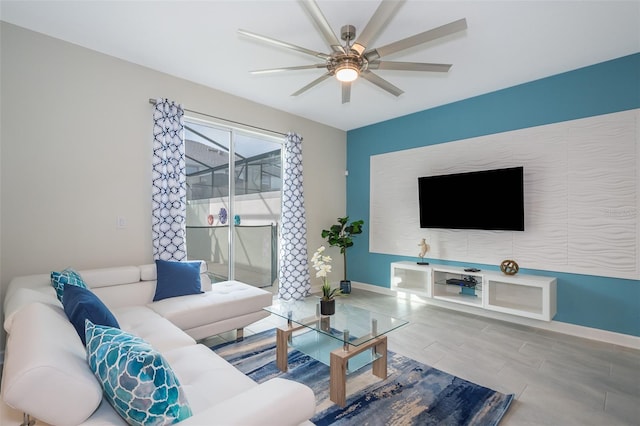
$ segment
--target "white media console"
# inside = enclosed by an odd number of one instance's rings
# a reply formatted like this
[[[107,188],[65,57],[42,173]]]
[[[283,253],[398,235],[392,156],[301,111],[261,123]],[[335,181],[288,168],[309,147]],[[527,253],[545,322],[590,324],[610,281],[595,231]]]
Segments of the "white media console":
[[[551,321],[556,313],[556,278],[528,275],[509,275],[492,271],[465,271],[465,268],[439,265],[419,265],[414,262],[405,261],[391,263],[391,290],[412,293],[437,300],[472,306],[488,310],[546,321]]]

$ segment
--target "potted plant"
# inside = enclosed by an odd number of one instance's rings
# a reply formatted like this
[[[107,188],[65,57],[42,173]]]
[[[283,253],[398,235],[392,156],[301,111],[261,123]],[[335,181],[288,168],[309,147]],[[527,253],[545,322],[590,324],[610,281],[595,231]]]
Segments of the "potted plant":
[[[343,293],[347,294],[351,292],[351,282],[347,278],[347,248],[353,246],[353,236],[357,235],[362,233],[363,220],[359,220],[349,223],[349,218],[347,215],[346,217],[338,218],[338,224],[333,224],[329,230],[322,230],[322,238],[326,238],[330,245],[339,247],[344,260],[344,278],[340,283],[340,288]]]
[[[311,260],[313,268],[317,271],[315,277],[322,278],[323,282],[322,289],[322,297],[320,302],[321,312],[322,315],[331,315],[335,313],[335,297],[342,295],[340,288],[332,288],[327,277],[328,273],[331,272],[331,257],[323,254],[326,247],[322,246],[317,249]]]

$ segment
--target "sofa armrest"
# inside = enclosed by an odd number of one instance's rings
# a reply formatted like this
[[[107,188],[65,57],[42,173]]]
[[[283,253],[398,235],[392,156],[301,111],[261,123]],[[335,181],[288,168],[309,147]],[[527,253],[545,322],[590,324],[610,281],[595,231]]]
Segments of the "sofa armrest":
[[[86,351],[73,326],[69,321],[61,306],[55,306],[39,303],[30,303],[15,314],[10,334],[8,335],[1,387],[2,398],[8,406],[26,413],[46,423],[57,425],[78,425],[91,416],[102,400],[103,391],[88,365],[86,359]]]
[[[275,378],[265,382],[196,414],[180,423],[180,426],[212,424],[237,425],[247,426],[254,425],[258,426],[269,425],[299,425],[314,416],[316,406],[315,397],[312,390],[305,385],[290,380]]]

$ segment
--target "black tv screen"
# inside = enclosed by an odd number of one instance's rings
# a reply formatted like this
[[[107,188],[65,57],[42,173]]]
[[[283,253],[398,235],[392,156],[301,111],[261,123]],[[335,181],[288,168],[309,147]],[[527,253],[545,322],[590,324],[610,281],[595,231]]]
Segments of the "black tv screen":
[[[418,178],[420,228],[426,228],[495,230],[524,231],[523,167],[508,168],[422,177]]]

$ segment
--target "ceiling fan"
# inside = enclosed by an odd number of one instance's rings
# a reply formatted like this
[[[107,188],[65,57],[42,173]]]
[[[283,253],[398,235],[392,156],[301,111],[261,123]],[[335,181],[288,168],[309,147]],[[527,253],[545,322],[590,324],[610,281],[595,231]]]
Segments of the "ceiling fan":
[[[315,57],[324,61],[316,64],[250,71],[253,75],[286,71],[325,68],[327,72],[291,95],[298,96],[332,76],[341,82],[343,104],[350,102],[351,90],[351,83],[359,77],[363,78],[397,97],[405,92],[371,71],[376,69],[388,70],[448,72],[452,64],[382,61],[381,58],[466,29],[467,25],[465,18],[423,32],[377,48],[368,48],[369,43],[378,35],[405,0],[382,0],[372,17],[356,39],[356,28],[352,25],[346,25],[341,28],[341,38],[344,44],[340,42],[330,26],[315,0],[300,0],[301,4],[309,15],[332,51],[328,54],[312,50],[286,42],[240,29],[238,34],[272,45],[289,49]]]

